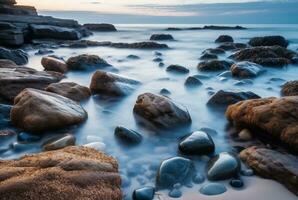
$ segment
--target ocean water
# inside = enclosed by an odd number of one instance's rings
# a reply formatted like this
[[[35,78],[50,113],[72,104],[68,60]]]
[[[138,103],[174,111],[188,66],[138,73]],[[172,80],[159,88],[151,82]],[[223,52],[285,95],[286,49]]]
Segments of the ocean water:
[[[137,42],[148,41],[152,33],[171,33],[176,40],[161,42],[169,45],[170,49],[160,50],[165,67],[159,67],[153,60],[156,56],[154,50],[119,49],[106,47],[97,47],[77,49],[62,48],[54,50],[54,54],[66,59],[72,56],[86,53],[100,56],[119,70],[118,74],[142,81],[142,85],[130,95],[121,99],[103,99],[99,97],[93,97],[81,104],[88,113],[88,120],[80,126],[74,128],[70,131],[77,137],[77,145],[83,145],[88,143],[88,136],[101,137],[106,146],[104,151],[118,160],[119,168],[124,181],[130,183],[123,186],[124,199],[131,199],[131,194],[134,189],[144,186],[154,185],[157,168],[162,160],[178,155],[177,149],[179,138],[204,127],[208,127],[217,131],[217,135],[212,136],[216,146],[215,153],[233,150],[226,132],[227,121],[223,112],[208,108],[206,104],[210,96],[209,91],[228,90],[251,91],[263,97],[280,96],[281,85],[286,81],[297,79],[298,66],[291,65],[280,69],[267,68],[267,72],[253,80],[253,84],[240,86],[234,85],[238,80],[233,78],[223,81],[217,77],[218,73],[202,73],[197,70],[197,66],[200,61],[199,58],[205,49],[218,46],[214,41],[218,36],[224,34],[231,35],[235,42],[247,43],[250,37],[269,35],[282,35],[290,41],[290,49],[296,50],[298,46],[298,25],[242,25],[250,29],[225,31],[211,30],[172,31],[163,31],[168,27],[191,27],[204,25],[128,25],[116,25],[119,31],[110,33],[96,33],[86,39],[100,41],[125,42]],[[170,98],[186,107],[190,113],[192,120],[191,126],[187,129],[175,129],[165,133],[155,130],[149,130],[137,124],[133,115],[133,107],[138,96],[143,93],[149,92],[158,94],[163,87],[171,91]],[[208,79],[202,79],[203,85],[197,88],[189,89],[183,85],[188,75],[178,75],[166,72],[165,68],[171,64],[177,64],[187,67],[190,71],[189,75],[203,74],[212,77]],[[120,125],[140,132],[144,136],[143,141],[140,145],[132,147],[120,144],[114,137],[114,128]],[[75,82],[82,85],[89,86],[93,72],[68,72],[63,82]],[[281,185],[269,181],[260,186],[269,190],[278,192],[279,196],[271,196],[271,199],[295,199],[295,196],[290,193]],[[12,150],[0,156],[5,159],[16,158],[27,153],[40,151],[40,144],[30,145],[22,151],[16,152]],[[247,185],[243,190],[237,191],[228,186],[228,182],[224,182],[232,193],[229,197],[218,196],[218,199],[237,199],[242,196],[249,185],[260,184],[257,178],[250,178]],[[44,70],[40,63],[42,56],[34,55],[36,51],[29,51],[30,57],[27,66],[39,70]],[[209,158],[205,156],[193,158],[198,171],[204,174],[205,165]],[[193,188],[184,188],[183,193],[189,197],[180,199],[191,199],[190,194],[199,194],[198,189],[201,185],[197,185]],[[263,191],[256,191],[256,199],[267,199]],[[131,54],[139,56],[139,60],[132,60],[125,58]],[[226,59],[233,52],[228,52],[219,58]],[[284,80],[270,81],[271,78],[281,78]],[[167,190],[160,193],[166,194]]]

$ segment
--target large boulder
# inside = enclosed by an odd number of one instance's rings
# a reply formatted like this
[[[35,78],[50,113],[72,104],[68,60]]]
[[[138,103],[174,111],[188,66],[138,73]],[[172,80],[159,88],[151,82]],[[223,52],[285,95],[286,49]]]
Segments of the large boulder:
[[[100,68],[111,67],[111,65],[104,60],[105,59],[98,57],[100,56],[87,54],[81,54],[83,55],[74,56],[69,58],[66,62],[69,70],[77,70],[82,71],[96,69]]]
[[[100,24],[84,24],[83,26],[88,29],[92,31],[108,32],[113,32],[117,31],[117,30],[114,25],[110,24],[102,23]]]
[[[231,72],[234,77],[243,78],[251,78],[256,77],[265,71],[261,65],[254,63],[246,61],[242,61],[244,62],[239,62],[232,65],[230,71],[231,69]]]
[[[88,87],[82,86],[73,82],[64,82],[60,83],[55,83],[51,84],[45,89],[46,91],[55,93],[73,100],[79,102],[88,99],[91,95],[90,89]]]
[[[197,67],[199,69],[197,70],[204,71],[218,71],[229,70],[231,66],[233,63],[228,61],[222,60],[211,60],[209,61],[204,61],[199,63]]]
[[[138,97],[133,110],[137,118],[141,122],[148,122],[153,125],[159,128],[174,128],[178,126],[183,126],[191,124],[191,118],[186,108],[175,103],[170,99],[166,97],[157,95],[150,93],[144,93]]]
[[[97,94],[109,96],[125,96],[129,94],[135,90],[140,84],[140,82],[129,78],[112,73],[103,71],[97,70],[93,75],[91,80],[90,89],[93,94]]]
[[[290,81],[285,83],[282,87],[282,88],[281,92],[282,96],[298,96],[298,82],[297,80],[295,81]]]
[[[85,147],[68,147],[63,149],[25,156],[17,160],[8,160],[0,162],[0,176],[2,177],[0,183],[1,198],[7,200],[18,200],[29,199],[33,200],[48,199],[64,200],[69,199],[122,200],[121,185],[121,180],[118,171],[118,165],[116,160],[97,150]]]
[[[234,41],[232,37],[228,35],[221,35],[214,41],[217,43],[222,43],[229,42],[233,43]]]
[[[87,114],[85,110],[78,104],[70,99],[64,97],[56,94],[44,91],[33,89],[25,89],[16,97],[14,101],[14,105],[11,111],[11,119],[14,124],[18,127],[26,131],[34,133],[39,133],[57,129],[81,123],[87,119]]]
[[[289,43],[283,36],[265,36],[263,37],[255,37],[250,39],[249,44],[250,45],[254,47],[259,46],[273,46],[277,45],[283,47],[287,47]]]
[[[281,183],[287,187],[291,191],[298,196],[298,160],[297,156],[292,155],[284,152],[281,152],[270,149],[264,148],[259,148],[254,146],[244,150],[240,153],[240,157],[249,167],[253,169],[256,174],[269,179],[273,179]]]
[[[153,34],[152,36],[151,34],[150,40],[174,40],[173,36],[169,34]]]
[[[0,59],[7,59],[13,61],[18,65],[22,65],[27,64],[28,60],[28,54],[22,50],[19,49],[15,50],[11,50],[4,48],[0,47]]]
[[[34,69],[29,68],[25,67],[18,67],[14,68],[10,67],[12,68],[0,68],[0,102],[12,103],[14,99],[22,90],[26,88],[45,89],[49,84],[59,82],[63,77],[63,75],[59,73],[53,72],[45,72],[37,71]]]
[[[53,71],[62,73],[66,73],[68,69],[68,68],[65,62],[64,61],[53,57],[47,56],[48,57],[43,57],[41,61],[42,66],[43,66],[46,71]]]
[[[257,133],[281,142],[294,151],[298,153],[298,96],[288,96],[290,97],[276,98],[271,98],[257,99],[242,101],[236,104],[229,106],[226,112],[227,117],[235,126],[250,129]]]

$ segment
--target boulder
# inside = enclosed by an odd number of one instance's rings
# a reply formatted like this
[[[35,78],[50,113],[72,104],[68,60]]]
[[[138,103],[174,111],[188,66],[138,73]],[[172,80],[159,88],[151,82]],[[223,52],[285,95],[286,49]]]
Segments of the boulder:
[[[211,60],[209,61],[204,61],[199,63],[197,67],[199,69],[197,70],[204,71],[218,71],[229,70],[231,66],[233,63],[228,61],[222,60]]]
[[[116,32],[117,30],[114,25],[110,24],[103,23],[99,24],[84,24],[83,26],[88,29],[92,31],[107,32]]]
[[[46,91],[55,93],[60,95],[78,102],[85,100],[87,100],[91,95],[90,89],[88,87],[82,86],[73,82],[63,82],[61,83],[55,83],[51,84],[45,89]]]
[[[171,65],[167,67],[166,70],[168,72],[172,72],[176,73],[185,74],[189,73],[189,69],[186,68],[186,67],[179,65]]]
[[[128,95],[134,91],[141,83],[139,81],[135,80],[122,76],[113,73],[97,70],[93,75],[91,80],[90,89],[93,94],[97,94],[109,96],[124,96]]]
[[[263,37],[255,37],[250,39],[249,44],[249,45],[254,47],[259,46],[273,46],[277,45],[283,47],[287,47],[289,43],[283,36],[265,36]]]
[[[49,56],[45,57],[43,57],[41,61],[42,66],[43,66],[46,71],[53,71],[62,73],[66,73],[68,69],[68,68],[65,62],[62,60]]]
[[[152,36],[151,34],[150,40],[174,40],[173,36],[169,34],[153,34]]]
[[[254,63],[246,61],[242,61],[244,62],[239,62],[232,65],[230,71],[231,69],[232,74],[234,77],[243,78],[251,78],[256,77],[265,71],[261,65]]]
[[[135,115],[140,122],[148,122],[153,125],[160,128],[166,128],[164,129],[174,128],[178,126],[183,126],[190,125],[191,121],[191,118],[186,108],[175,103],[170,99],[166,97],[157,95],[150,93],[144,93],[138,97],[133,110]]]
[[[206,52],[204,53],[203,54],[200,58],[202,60],[207,60],[216,59],[219,57],[217,55],[212,53]]]
[[[240,153],[240,157],[249,167],[253,169],[256,174],[265,178],[272,179],[277,181],[284,185],[291,191],[296,195],[298,195],[298,160],[297,156],[292,155],[284,152],[281,152],[270,149],[264,148],[259,148],[254,146],[244,150]]]
[[[290,81],[285,83],[282,87],[282,88],[281,92],[282,96],[298,96],[298,82],[297,80],[295,81]]]
[[[26,131],[34,133],[39,133],[57,129],[62,128],[69,126],[78,124],[84,122],[87,118],[87,114],[81,106],[75,102],[69,99],[59,95],[52,93],[34,89],[25,89],[16,97],[14,101],[14,105],[11,111],[11,121],[18,127]]]
[[[217,43],[222,43],[229,42],[233,43],[234,41],[232,37],[228,35],[221,35],[214,41]]]
[[[121,184],[121,180],[118,171],[118,166],[117,162],[114,158],[110,157],[103,153],[86,147],[68,147],[60,150],[38,153],[40,154],[27,155],[17,160],[6,160],[0,162],[0,168],[1,180],[0,184],[1,198],[8,200],[21,200],[28,199],[32,200],[49,199],[63,200],[68,199],[120,200],[122,199]]]
[[[102,58],[96,55],[82,54],[83,55],[74,56],[69,58],[66,62],[69,70],[75,70],[82,71],[95,69],[102,68],[110,67],[112,66],[108,63]]]
[[[230,42],[226,42],[221,44],[219,44],[221,45],[216,48],[222,49],[226,51],[232,51],[242,49],[247,48],[247,45],[243,43],[236,43]]]
[[[119,126],[117,128],[116,126],[114,133],[117,138],[123,142],[129,144],[139,144],[142,140],[142,135],[139,133],[133,130],[125,128],[126,127]]]
[[[189,76],[186,80],[184,84],[185,86],[190,87],[194,87],[201,86],[203,83],[195,76]]]
[[[216,54],[216,55],[221,54],[225,54],[225,50],[220,48],[210,48],[205,50],[204,49],[203,54],[205,53]]]
[[[10,60],[14,62],[18,65],[23,65],[27,64],[28,60],[28,54],[22,50],[19,49],[15,50],[11,50],[4,48],[0,47],[0,59],[6,59]]]
[[[229,121],[233,122],[234,125],[238,127],[250,129],[254,133],[259,132],[268,138],[270,138],[281,142],[295,152],[298,152],[298,108],[298,96],[288,96],[290,97],[276,98],[271,98],[257,99],[242,101],[236,104],[229,106],[226,112],[226,115]]]

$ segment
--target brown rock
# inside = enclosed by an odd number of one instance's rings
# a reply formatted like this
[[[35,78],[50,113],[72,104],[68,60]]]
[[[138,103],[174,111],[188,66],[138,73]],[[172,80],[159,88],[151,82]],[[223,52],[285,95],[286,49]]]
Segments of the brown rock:
[[[10,60],[6,59],[0,59],[0,68],[12,68],[21,67],[17,65],[16,64],[16,63]]]
[[[282,96],[298,96],[298,81],[290,81],[286,83],[282,86],[282,88],[281,92]]]
[[[84,147],[68,147],[60,150],[45,152],[26,156],[16,160],[0,161],[0,189],[1,199],[10,200],[23,200],[27,199],[34,200],[64,200],[68,199],[77,200],[122,200],[121,181],[118,171],[118,165],[115,159],[93,149]]]
[[[56,58],[52,57],[43,57],[41,61],[42,66],[44,67],[46,71],[53,71],[63,73],[67,72],[67,66],[65,62]]]

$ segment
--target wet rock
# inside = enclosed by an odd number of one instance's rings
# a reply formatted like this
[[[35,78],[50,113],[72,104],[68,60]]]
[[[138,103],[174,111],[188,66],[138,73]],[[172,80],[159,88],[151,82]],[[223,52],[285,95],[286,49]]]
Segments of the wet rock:
[[[203,183],[205,181],[205,177],[201,174],[198,174],[194,176],[192,180],[194,183],[199,184]]]
[[[215,148],[214,142],[213,141],[211,137],[208,133],[201,131],[195,131],[189,136],[182,140],[179,145],[179,149],[182,153],[186,154],[195,155],[199,155],[210,154],[214,152]]]
[[[254,174],[253,170],[251,169],[247,169],[245,170],[241,170],[241,175],[246,176],[253,176]],[[240,150],[239,154],[241,152]],[[242,150],[244,150],[243,148]]]
[[[226,108],[227,107],[230,105],[237,103],[237,102],[249,99],[256,99],[260,98],[260,97],[252,92],[238,92],[219,90],[221,91],[219,91],[211,97],[207,103],[207,105],[212,106],[217,106]]]
[[[55,93],[73,100],[79,102],[88,99],[91,95],[90,89],[87,87],[79,85],[73,82],[64,82],[60,83],[54,83],[49,85],[45,90],[49,92]]]
[[[230,71],[227,71],[223,72],[216,76],[219,77],[223,77],[228,78],[232,77],[232,72]]]
[[[244,185],[243,181],[239,179],[233,179],[230,181],[230,185],[235,188],[242,188]]]
[[[41,138],[40,136],[31,134],[24,132],[22,132],[18,134],[17,138],[18,142],[25,143],[31,143],[39,141]]]
[[[117,127],[116,127],[114,132],[115,136],[123,142],[130,144],[139,144],[142,140],[142,135],[139,133],[133,130],[125,128],[126,127],[119,126]]]
[[[174,40],[173,36],[169,34],[153,34],[150,38],[150,40]]]
[[[166,71],[169,72],[173,72],[178,73],[185,74],[189,73],[189,69],[186,68],[186,67],[179,65],[171,65],[167,67]]]
[[[16,63],[10,60],[6,59],[0,59],[0,68],[14,68],[21,67],[23,66],[16,65]]]
[[[23,44],[24,42],[24,36],[23,32],[16,27],[16,26],[11,23],[5,22],[0,21],[0,31],[1,29],[0,36],[0,45],[3,46],[10,46],[17,47]],[[3,7],[5,11],[5,9],[4,7],[0,5],[1,14],[3,14]]]
[[[247,45],[243,43],[235,43],[231,42],[227,42],[225,43],[219,44],[221,45],[217,47],[226,51],[232,51],[242,49],[247,48]]]
[[[203,53],[209,53],[218,55],[219,54],[225,54],[225,50],[220,48],[210,48],[205,50],[204,49]]]
[[[53,57],[47,56],[49,57],[43,57],[41,61],[42,66],[44,67],[45,71],[53,71],[62,73],[66,73],[68,69],[66,63],[62,60],[61,60]]]
[[[216,71],[229,70],[231,66],[233,63],[223,60],[211,60],[209,61],[204,61],[200,63],[199,63],[197,67],[199,71]]]
[[[288,96],[290,97],[277,98],[273,98],[256,99],[243,101],[233,105],[229,106],[226,112],[226,115],[229,121],[233,123],[235,126],[252,130],[258,129],[259,131],[254,132],[254,136],[263,136],[267,137],[267,140],[273,139],[281,142],[294,151],[298,153],[298,134],[297,136],[298,110],[296,109],[298,106],[298,96]]]
[[[282,88],[281,92],[282,96],[298,96],[298,81],[288,81],[290,82],[286,82],[282,87]]]
[[[160,67],[164,67],[166,65],[162,62],[160,62],[158,66]]]
[[[287,47],[289,43],[284,37],[280,36],[266,36],[262,37],[255,37],[251,39],[250,38],[249,45],[254,47],[259,46],[273,46],[277,45],[283,47]]]
[[[161,96],[150,93],[146,93],[139,95],[137,100],[134,106],[134,113],[136,116],[138,121],[143,122],[148,122],[153,125],[160,128],[166,128],[164,129],[173,128],[179,126],[185,126],[191,124],[191,119],[187,109],[182,106],[175,103],[170,99],[166,97]]]
[[[214,181],[228,179],[238,175],[239,171],[240,173],[241,165],[239,159],[232,154],[230,153],[224,152],[217,155],[211,159],[210,160],[207,165],[207,176],[209,180]]]
[[[48,140],[49,141],[44,142],[43,146],[43,150],[45,151],[49,151],[61,149],[68,146],[74,146],[75,144],[76,139],[73,135],[67,134],[62,136],[57,136]]]
[[[239,134],[238,136],[240,140],[245,141],[253,140],[252,139],[253,137],[251,132],[247,129],[243,129]]]
[[[214,41],[217,43],[222,43],[229,42],[233,43],[234,41],[232,37],[228,35],[221,35]]]
[[[83,26],[88,29],[92,31],[105,32],[116,32],[117,30],[114,25],[110,24],[103,23],[99,24],[84,24]]]
[[[240,153],[240,157],[247,165],[253,169],[255,173],[263,177],[275,180],[286,186],[287,188],[295,194],[298,195],[298,161],[297,156],[292,155],[284,152],[279,152],[274,150],[263,148],[253,147],[249,147],[251,148],[246,149]]]
[[[122,200],[121,181],[118,171],[118,165],[115,159],[95,150],[84,147],[68,147],[64,149],[25,156],[17,160],[7,160],[0,163],[1,175],[2,179],[0,189],[3,193],[1,198],[9,200],[20,200],[29,199],[33,200],[48,199],[90,199],[99,200],[104,198],[106,200]]]
[[[182,194],[181,190],[175,188],[173,189],[169,192],[169,197],[175,198],[179,198],[183,195]]]
[[[136,55],[131,55],[133,54],[129,55],[126,57],[129,59],[137,60],[141,58],[140,57]]]
[[[11,50],[1,47],[0,48],[0,59],[7,59],[12,61],[18,65],[24,65],[28,63],[28,54],[22,50],[19,49],[15,50]]]
[[[178,157],[174,157],[163,161],[160,166],[158,172],[156,180],[156,183],[159,188],[169,188],[173,187],[176,183],[184,184],[188,182],[190,182],[192,177],[195,172],[194,165],[192,161],[186,158]]]
[[[153,62],[162,62],[163,60],[164,59],[157,57],[159,58],[155,58],[154,57]]]
[[[209,60],[216,59],[219,57],[215,54],[211,53],[203,53],[203,55],[199,58],[202,60]]]
[[[189,87],[193,87],[200,86],[203,84],[199,79],[194,76],[190,76],[186,79],[185,84],[185,86]]]
[[[104,151],[106,148],[106,144],[102,142],[96,141],[98,142],[93,142],[83,145],[84,146],[90,148],[96,149],[98,151]]]
[[[54,53],[54,51],[53,50],[45,49],[40,49],[34,54],[37,55],[44,55]]]
[[[135,43],[110,43],[109,46],[111,47],[120,48],[137,49],[167,49],[169,48],[168,45],[164,44],[162,44],[154,42],[139,42]]]
[[[219,183],[209,183],[205,185],[200,189],[200,193],[201,193],[205,195],[211,196],[214,195],[218,195],[226,192],[227,190],[227,189],[223,184]]]
[[[97,69],[102,68],[110,67],[112,66],[103,59],[96,55],[83,54],[77,56],[71,57],[66,61],[69,70],[76,70],[81,71]]]
[[[246,61],[242,61],[244,62],[239,62],[232,65],[230,70],[231,70],[233,76],[241,78],[249,78],[256,77],[265,71],[261,65]]]
[[[172,95],[171,94],[171,93],[168,89],[164,88],[163,87],[160,91],[160,94],[166,96]]]
[[[81,123],[86,120],[87,114],[81,106],[75,102],[69,99],[56,94],[39,90],[33,89],[25,89],[15,98],[13,107],[11,110],[11,121],[18,127],[26,131],[34,133],[40,133],[46,131],[57,129]]]
[[[129,95],[131,93],[141,84],[139,81],[135,80],[122,76],[112,73],[98,70],[93,74],[90,86],[90,89],[93,94],[97,94],[111,96],[115,96],[117,97]]]
[[[153,200],[155,192],[155,188],[153,187],[148,186],[146,187],[145,187],[134,190],[133,195],[133,200]]]
[[[10,112],[12,107],[10,105],[0,104],[0,131],[1,129],[5,129],[10,126],[11,126],[10,117]]]

